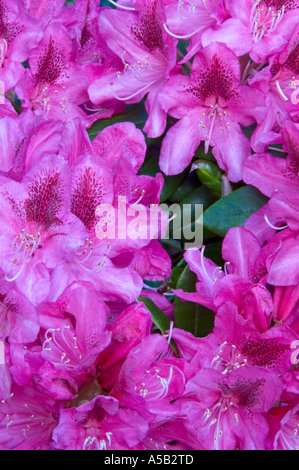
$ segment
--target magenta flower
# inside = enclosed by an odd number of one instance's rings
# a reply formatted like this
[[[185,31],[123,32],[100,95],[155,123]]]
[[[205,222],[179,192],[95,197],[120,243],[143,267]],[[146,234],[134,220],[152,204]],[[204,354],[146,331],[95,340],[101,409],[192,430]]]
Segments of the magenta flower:
[[[192,58],[202,47],[201,41],[201,37],[204,31],[217,24],[217,10],[221,8],[222,1],[216,0],[202,0],[196,4],[190,0],[185,1],[177,0],[169,1],[165,6],[166,22],[164,25],[165,30],[172,36],[178,39],[190,39],[190,43],[187,48],[188,52],[181,62],[184,63]]]
[[[210,369],[203,369],[187,383],[185,395],[180,401],[180,408],[187,416],[188,421],[184,425],[196,436],[200,444],[209,450],[260,450],[265,448],[265,443],[269,430],[269,426],[265,415],[280,397],[282,390],[281,380],[273,373],[258,367],[247,366],[230,372],[226,377],[221,372]]]
[[[100,104],[112,98],[127,102],[138,102],[149,92],[145,106],[149,116],[144,129],[150,137],[157,137],[164,132],[166,124],[166,114],[161,105],[158,98],[161,88],[168,80],[172,72],[176,67],[176,50],[177,40],[169,36],[163,28],[164,14],[162,2],[158,0],[146,0],[146,2],[137,2],[136,12],[114,11],[110,9],[103,9],[100,14],[99,23],[101,34],[105,37],[108,46],[122,61],[122,67],[114,72],[109,70],[89,87],[89,96],[93,103]]]
[[[146,434],[148,426],[146,421],[141,418],[136,411],[128,409],[121,409],[116,399],[108,396],[97,396],[93,400],[78,407],[61,410],[59,422],[53,433],[53,439],[57,448],[61,450],[126,450],[131,448],[143,440]]]
[[[212,41],[218,41],[223,42],[239,56],[248,52],[253,60],[258,63],[265,62],[273,53],[280,52],[287,43],[291,36],[294,29],[298,23],[299,9],[299,0],[247,0],[241,3],[237,0],[225,1],[226,7],[231,17],[215,28],[207,30],[203,35],[203,45],[205,46]]]
[[[4,117],[1,121],[1,131],[0,140],[3,151],[2,164],[0,174],[17,181],[21,180],[26,172],[42,159],[45,155],[55,155],[58,151],[58,144],[61,139],[62,123],[55,121],[41,121],[41,116],[36,116],[29,110],[17,117],[11,116]]]
[[[197,440],[186,428],[184,424],[184,418],[176,417],[163,422],[153,423],[149,423],[149,427],[148,432],[145,438],[141,443],[134,447],[134,450],[152,450],[157,451],[161,450],[164,451],[188,450],[192,449],[197,450],[204,450]]]
[[[129,353],[120,371],[118,379],[111,392],[111,395],[118,399],[122,406],[130,404],[132,408],[137,410],[142,416],[150,421],[161,421],[173,416],[177,416],[178,410],[171,403],[183,394],[185,387],[185,364],[183,360],[172,357],[171,349],[165,338],[159,335],[152,335],[145,338],[133,349]]]
[[[219,371],[224,375],[242,367],[253,366],[262,367],[271,371],[279,375],[283,374],[291,370],[293,366],[291,359],[292,352],[291,347],[292,342],[297,339],[297,335],[290,329],[284,326],[275,326],[262,333],[259,332],[250,318],[244,318],[238,311],[237,307],[230,302],[228,302],[218,309],[215,320],[215,325],[212,333],[207,337],[203,339],[198,339],[198,349],[195,356],[192,360],[193,368],[197,363],[197,367],[212,368]]]
[[[42,349],[41,355],[43,359],[54,365],[57,371],[68,371],[73,378],[85,377],[85,375],[94,374],[99,353],[107,347],[110,341],[110,334],[106,329],[106,317],[108,313],[108,308],[90,285],[73,284],[62,295],[55,304],[48,303],[42,304],[39,308],[41,327],[42,333],[41,337]]]
[[[44,114],[44,119],[55,119],[65,122],[76,117],[86,118],[86,113],[78,107],[89,99],[86,91],[87,85],[81,73],[77,64],[72,60],[73,48],[72,41],[66,29],[60,23],[54,22],[49,25],[44,29],[43,36],[37,46],[31,53],[29,58],[30,68],[24,71],[24,75],[19,81],[16,87],[16,92],[24,107],[35,110],[42,110]]]
[[[111,327],[111,342],[104,351],[100,354],[98,364],[101,370],[100,379],[100,383],[104,390],[108,390],[112,388],[118,377],[121,368],[130,350],[139,344],[143,339],[149,335],[152,325],[152,318],[150,313],[145,307],[143,303],[139,303],[129,307],[121,313]]]
[[[274,143],[276,139],[278,144],[282,142],[277,139],[281,136],[274,131],[279,130],[284,120],[289,121],[290,117],[296,122],[299,116],[297,103],[293,101],[292,97],[297,88],[296,84],[299,77],[299,48],[298,44],[299,38],[299,25],[295,30],[289,42],[283,51],[279,54],[272,57],[269,61],[269,66],[263,69],[249,81],[250,85],[259,90],[264,94],[267,111],[265,118],[258,126],[253,135],[251,141],[251,145],[256,152],[264,152],[268,143]]]
[[[45,394],[39,394],[33,386],[21,387],[14,385],[11,395],[7,400],[3,400],[0,405],[0,444],[7,450],[49,450],[53,449],[52,433],[57,424],[59,409],[59,404],[51,402]]]
[[[195,56],[192,66],[191,78],[178,75],[173,76],[159,98],[165,110],[180,120],[168,132],[163,142],[160,157],[160,169],[167,174],[176,174],[181,172],[189,165],[200,142],[205,142],[205,151],[207,152],[210,144],[213,148],[213,153],[220,167],[226,172],[230,181],[239,181],[241,177],[242,162],[250,155],[250,145],[248,139],[242,131],[240,125],[247,126],[260,119],[264,112],[262,95],[248,86],[240,84],[240,66],[236,56],[224,44],[214,43],[205,48]]]
[[[49,23],[58,17],[63,13],[64,0],[53,0],[50,4],[45,0],[23,0],[23,3],[28,13],[33,17],[41,21],[45,25]]]
[[[273,243],[271,249],[266,246],[262,248],[255,236],[243,227],[237,227],[229,230],[223,242],[222,254],[225,261],[224,271],[210,260],[204,257],[204,248],[197,250],[188,250],[185,254],[185,258],[189,265],[191,270],[197,274],[196,292],[192,293],[184,292],[180,289],[174,291],[181,300],[196,302],[216,312],[218,308],[226,302],[233,302],[245,318],[249,318],[261,332],[267,330],[272,317],[273,305],[271,295],[265,286],[267,281],[270,269],[280,246],[278,241]]]
[[[9,282],[2,280],[0,286],[0,303],[1,307],[0,322],[0,338],[3,340],[8,339],[10,343],[15,343],[20,344],[31,343],[35,341],[37,337],[40,328],[38,315],[36,309],[26,297],[19,292],[15,290]]]
[[[244,162],[243,169],[243,179],[248,184],[252,184],[267,196],[271,197],[275,194],[283,192],[288,194],[299,193],[299,143],[298,130],[295,124],[288,120],[282,130],[284,141],[283,147],[288,154],[287,159],[277,158],[268,153],[252,155]]]
[[[21,63],[27,60],[30,52],[36,46],[42,35],[42,31],[37,20],[28,15],[21,0],[11,1],[0,1],[0,81],[4,84],[5,92],[13,88],[23,73],[23,68]]]
[[[50,291],[50,270],[59,265],[64,261],[72,259],[74,252],[83,242],[86,236],[84,228],[78,219],[68,211],[66,196],[70,182],[69,171],[64,160],[58,157],[49,156],[33,167],[26,175],[21,184],[8,179],[2,186],[0,194],[2,207],[0,237],[2,255],[0,263],[5,275],[6,281],[15,283],[18,288],[34,305],[46,299]]]
[[[274,407],[269,414],[270,428],[270,434],[269,445],[267,446],[269,450],[299,450],[299,409],[298,405],[293,408],[289,406],[281,406],[279,407]]]

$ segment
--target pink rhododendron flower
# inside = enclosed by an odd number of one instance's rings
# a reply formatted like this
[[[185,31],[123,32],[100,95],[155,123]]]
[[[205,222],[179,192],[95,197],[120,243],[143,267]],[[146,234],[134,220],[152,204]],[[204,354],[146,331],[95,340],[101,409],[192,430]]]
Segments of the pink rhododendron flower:
[[[226,8],[232,17],[219,26],[204,33],[203,38],[203,45],[205,46],[211,41],[218,41],[223,42],[238,55],[242,55],[248,51],[252,59],[258,63],[265,62],[270,55],[276,52],[280,52],[287,43],[290,38],[295,27],[298,23],[299,8],[299,4],[297,0],[247,0],[241,4],[236,0],[225,1]]]
[[[61,264],[62,259],[69,259],[74,255],[74,251],[82,244],[85,237],[84,228],[78,219],[68,211],[65,201],[66,193],[70,183],[69,171],[64,160],[58,157],[48,156],[29,171],[21,184],[10,180],[1,186],[1,197],[3,210],[1,214],[1,248],[5,256],[1,257],[1,266],[5,274],[5,279],[9,282],[15,282],[19,290],[34,304],[46,299],[50,291],[50,269]],[[70,232],[73,236],[67,236]]]
[[[205,142],[205,151],[207,152],[210,144],[213,148],[213,153],[220,167],[227,172],[229,180],[238,182],[241,178],[242,163],[250,155],[250,143],[241,129],[240,124],[247,126],[260,119],[263,113],[262,109],[263,103],[262,96],[248,86],[240,84],[240,66],[236,56],[224,44],[214,43],[205,48],[195,56],[192,66],[191,78],[175,74],[160,97],[161,102],[165,110],[179,120],[168,132],[162,144],[160,159],[160,167],[165,174],[176,174],[181,172],[189,165],[200,142]]]
[[[278,377],[265,369],[247,366],[230,372],[226,377],[220,372],[213,369],[203,369],[187,383],[185,395],[181,400],[180,408],[188,416],[188,422],[184,424],[197,438],[206,449],[213,450],[257,450],[265,448],[265,443],[269,430],[269,426],[265,415],[280,396],[282,391],[282,385]]]
[[[196,3],[189,0],[184,2],[177,0],[169,1],[165,7],[166,21],[164,27],[170,35],[178,39],[190,39],[190,43],[188,47],[188,52],[182,61],[184,63],[194,56],[201,48],[201,36],[204,31],[217,24],[217,19],[216,14],[218,5],[222,4],[222,2],[218,0],[202,0]]]
[[[298,405],[293,408],[287,406],[283,406],[279,407],[273,408],[269,414],[269,417],[271,429],[271,440],[268,448],[271,450],[298,450],[299,439],[298,432],[299,425],[298,422]]]
[[[256,152],[264,152],[267,143],[275,142],[277,135],[274,131],[278,130],[284,120],[289,120],[290,116],[294,119],[298,121],[298,107],[292,98],[299,76],[299,26],[294,31],[293,35],[285,49],[279,54],[273,57],[269,61],[269,66],[263,69],[250,80],[249,83],[264,93],[267,112],[264,120],[259,124],[252,137],[251,144]]]
[[[30,52],[36,46],[42,35],[42,31],[37,20],[27,14],[24,8],[22,0],[10,1],[1,1],[0,6],[0,79],[4,86],[5,91],[12,89],[16,84],[22,74],[23,70],[21,63],[27,60]]]
[[[0,442],[6,450],[48,450],[53,449],[52,433],[57,424],[59,408],[59,403],[52,403],[45,394],[39,394],[36,390],[34,386],[27,386],[26,388],[14,386],[10,397],[6,400],[1,402],[1,406],[0,411],[1,415],[0,422]]]
[[[19,82],[16,88],[17,96],[23,101],[23,105],[27,108],[34,109],[41,109],[44,113],[46,119],[51,118],[66,121],[76,117],[84,118],[85,114],[78,106],[84,103],[88,98],[86,91],[86,85],[77,65],[72,59],[73,44],[67,31],[60,23],[51,23],[44,30],[42,39],[37,46],[31,53],[29,58],[30,68],[24,71],[24,75]]]
[[[103,2],[96,0],[0,0],[0,450],[79,450],[184,452],[196,450],[298,450],[299,336],[299,175],[298,0],[111,0]],[[184,250],[185,231],[173,230],[174,211],[170,204],[177,204],[184,214],[197,212],[196,204],[204,204],[203,218],[196,216],[195,227],[203,223],[202,247]],[[206,223],[207,213],[214,223]]]
[[[185,376],[185,365],[183,360],[172,357],[168,344],[165,338],[159,335],[152,335],[145,338],[133,349],[130,352],[120,371],[118,379],[111,392],[111,395],[117,398],[121,405],[130,403],[133,408],[139,411],[139,413],[150,421],[155,420],[165,420],[165,418],[177,415],[178,410],[170,403],[180,397],[184,391],[186,379]],[[141,351],[147,351],[146,355]],[[188,377],[188,370],[186,374]]]
[[[107,43],[109,47],[123,62],[121,69],[103,76],[94,82],[89,88],[89,95],[92,102],[98,104],[106,101],[109,97],[128,102],[138,102],[148,93],[146,108],[149,116],[144,129],[150,137],[157,137],[164,132],[166,125],[166,114],[161,105],[158,98],[162,86],[166,83],[176,66],[176,50],[177,40],[169,36],[164,29],[162,24],[164,15],[162,2],[158,0],[146,0],[146,2],[137,2],[136,12],[130,12],[107,10],[103,10],[99,17],[99,25],[101,33],[107,37]]]
[[[53,434],[53,438],[58,448],[66,450],[91,450],[128,449],[139,443],[144,437],[147,431],[147,422],[140,417],[137,412],[129,409],[121,409],[116,399],[108,396],[98,396],[91,401],[76,408],[61,410],[59,423]]]

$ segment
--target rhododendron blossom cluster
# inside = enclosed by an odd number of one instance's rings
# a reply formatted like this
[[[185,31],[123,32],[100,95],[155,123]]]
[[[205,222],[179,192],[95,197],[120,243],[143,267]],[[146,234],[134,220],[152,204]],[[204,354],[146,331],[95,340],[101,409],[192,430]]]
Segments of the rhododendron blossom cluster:
[[[0,448],[4,450],[182,450],[299,450],[299,0],[291,0],[37,0],[0,0],[0,147],[0,347]],[[172,227],[174,217],[166,217],[159,204],[174,204],[190,214],[190,226],[201,224],[204,246],[184,249],[184,236]],[[135,222],[140,203],[148,215],[153,209],[161,224],[160,230],[150,232],[150,217]],[[152,233],[149,237],[125,236],[122,227],[134,223],[138,233]],[[115,224],[122,236],[108,237],[110,224]],[[203,204],[201,220],[194,217],[196,204]],[[99,207],[115,208],[113,220]],[[119,199],[131,210],[118,211]]]

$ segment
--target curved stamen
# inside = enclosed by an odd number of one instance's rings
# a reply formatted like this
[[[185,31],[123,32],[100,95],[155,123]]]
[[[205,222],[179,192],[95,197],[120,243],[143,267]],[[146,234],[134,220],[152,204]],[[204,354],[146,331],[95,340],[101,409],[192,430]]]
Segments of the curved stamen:
[[[204,260],[204,255],[205,247],[204,245],[200,251],[201,255],[201,265],[203,269],[205,275],[207,279],[211,282],[210,276],[209,276],[205,267]]]
[[[166,32],[173,37],[177,39],[188,39],[190,38],[201,31],[202,30],[202,26],[196,30],[191,33],[190,33],[186,35],[178,35],[174,33],[171,32],[167,26],[165,22],[163,25],[163,26]]]
[[[143,198],[145,194],[145,190],[142,190],[141,193],[140,197],[131,205],[133,206],[139,204],[139,203]]]
[[[168,335],[168,344],[170,344],[172,336],[173,329],[174,325],[174,323],[172,320],[170,323],[170,327]]]
[[[22,272],[24,268],[26,263],[24,262],[26,261],[24,261],[21,267],[17,273],[11,278],[9,278],[5,273],[4,277],[5,275],[5,280],[9,282],[13,282],[14,281],[19,277]]]
[[[278,231],[283,230],[289,227],[287,223],[285,226],[279,227],[274,226],[269,220],[267,216],[268,215],[264,215],[264,218],[267,224],[273,229]]]
[[[137,10],[133,7],[127,7],[123,5],[119,4],[113,0],[108,0],[109,2],[115,6],[120,9],[131,11],[135,11]]]
[[[281,88],[280,84],[278,80],[276,80],[275,83],[277,88],[279,92],[279,93],[285,101],[288,101],[288,98],[284,93]]]
[[[0,67],[2,67],[7,54],[8,46],[7,41],[5,39],[1,39],[0,50]]]
[[[212,114],[212,120],[209,132],[209,134],[206,140],[205,141],[205,152],[207,155],[209,147],[212,134],[214,126],[216,114],[217,111],[215,110]]]
[[[107,108],[89,108],[84,102],[84,105],[83,105],[86,110],[90,112],[97,113],[107,111]]]
[[[150,86],[156,82],[157,81],[155,81],[148,83],[146,86],[136,91],[136,92],[129,96],[125,97],[121,97],[117,96],[117,95],[114,91],[112,87],[114,82],[110,83],[111,89],[111,91],[114,97],[118,100],[122,101],[126,101],[131,99],[138,95],[138,94],[143,92],[147,90]]]
[[[228,266],[232,263],[228,262],[225,262],[224,267],[225,274],[228,275],[227,266]]]

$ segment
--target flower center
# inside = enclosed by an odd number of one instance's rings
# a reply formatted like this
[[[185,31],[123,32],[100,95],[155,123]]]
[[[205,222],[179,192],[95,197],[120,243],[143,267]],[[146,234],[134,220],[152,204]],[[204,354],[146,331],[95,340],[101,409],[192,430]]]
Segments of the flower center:
[[[278,25],[281,21],[287,8],[283,2],[268,0],[256,0],[253,5],[250,18],[251,30],[255,44],[256,43],[260,42],[264,36],[267,36],[276,29]]]

